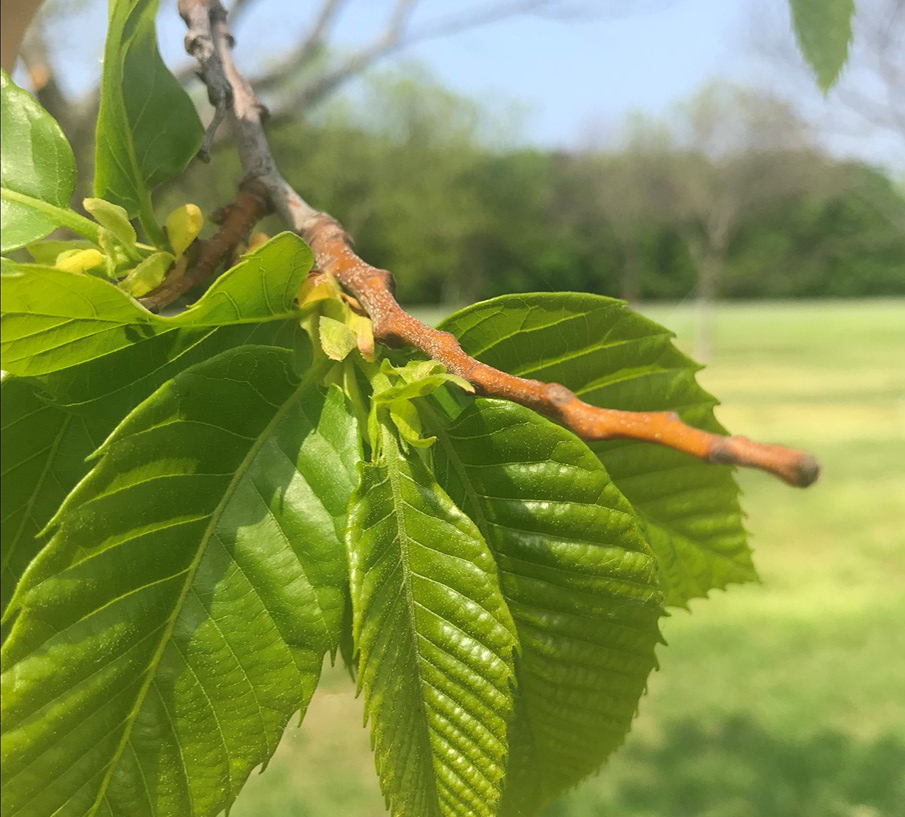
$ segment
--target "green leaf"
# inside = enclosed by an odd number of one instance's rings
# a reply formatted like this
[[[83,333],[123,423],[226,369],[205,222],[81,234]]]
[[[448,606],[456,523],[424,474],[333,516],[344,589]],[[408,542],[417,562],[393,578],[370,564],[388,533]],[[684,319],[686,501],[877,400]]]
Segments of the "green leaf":
[[[101,98],[97,127],[95,196],[123,206],[130,216],[139,215],[144,227],[156,244],[162,245],[162,233],[156,223],[151,205],[150,190],[183,170],[199,149],[204,131],[193,103],[163,62],[157,50],[155,28],[157,0],[111,0],[101,85]]]
[[[789,0],[793,25],[800,50],[813,71],[822,90],[827,93],[836,82],[847,60],[852,36],[852,20],[855,10],[854,0]]]
[[[395,817],[434,817],[460,815],[494,817],[506,755],[506,723],[511,710],[512,653],[515,641],[511,618],[501,596],[493,559],[476,526],[453,504],[418,457],[405,455],[385,419],[381,426],[381,460],[365,466],[350,505],[348,540],[355,640],[360,655],[359,684],[366,692],[365,702],[382,790]]]
[[[516,625],[521,649],[516,664],[517,712],[510,731],[510,754],[502,812],[506,815],[534,815],[551,799],[599,767],[624,740],[655,662],[654,647],[659,640],[658,619],[662,612],[655,560],[644,541],[632,509],[592,452],[574,435],[524,407],[506,401],[477,399],[449,426],[430,413],[431,432],[439,438],[433,449],[438,480],[452,498],[475,521],[497,561],[503,593]]]
[[[70,146],[58,124],[30,95],[13,83],[5,71],[0,70],[0,191],[1,251],[5,253],[40,239],[59,226],[65,226],[97,242],[97,226],[69,209],[69,200],[75,187],[76,177],[75,160]]]
[[[689,424],[717,433],[726,433],[712,413],[716,400],[695,382],[698,366],[674,348],[669,331],[635,313],[618,301],[593,295],[558,293],[543,295],[508,296],[477,304],[450,317],[441,326],[456,335],[465,350],[484,362],[517,375],[562,383],[592,405],[616,409],[644,411],[674,410]],[[683,453],[649,443],[615,440],[592,445],[615,483],[641,517],[649,543],[658,560],[667,604],[680,605],[730,583],[756,580],[738,499],[738,489],[730,467],[705,464]]]
[[[50,379],[5,378],[2,389],[3,425],[2,429],[4,520],[0,541],[4,568],[1,613],[5,608],[25,567],[38,552],[43,543],[37,536],[61,505],[69,491],[91,468],[86,459],[136,405],[179,372],[222,352],[247,343],[275,345],[295,349],[305,336],[294,321],[182,329],[72,368]],[[45,385],[57,389],[56,401],[45,400],[36,393]]]
[[[16,596],[22,607],[2,652],[4,750],[2,797],[9,814],[216,815],[232,802],[251,770],[269,759],[292,712],[305,709],[318,679],[323,655],[338,648],[347,574],[342,536],[359,453],[355,423],[338,388],[325,393],[315,386],[323,372],[295,373],[290,351],[243,346],[179,374],[133,412],[104,445],[99,461],[68,499],[57,520],[55,536],[29,568]]]
[[[2,525],[0,529],[0,564],[2,568],[0,587],[0,614],[4,611],[23,572],[38,550],[36,536],[59,508],[70,491],[88,469],[84,461],[112,428],[108,428],[100,433],[85,419],[41,398],[33,381],[4,376],[0,390],[0,405],[2,409],[2,444],[0,448],[0,485],[3,497]]]
[[[201,325],[167,322],[160,331],[141,334],[144,324],[123,326],[127,343],[113,351],[104,351],[79,364],[35,378],[6,380],[3,386],[3,435],[4,467],[4,517],[1,555],[4,565],[2,603],[4,610],[24,566],[37,554],[42,542],[35,537],[59,507],[68,490],[90,469],[84,460],[111,432],[121,419],[159,386],[188,367],[241,344],[252,343],[296,347],[304,335],[291,316],[292,293],[311,261],[307,249],[294,238],[276,238],[278,253],[272,248],[263,255],[265,266],[259,268],[254,255],[220,279],[194,308]],[[249,316],[260,315],[263,322],[206,324],[207,320],[226,317],[233,301],[244,306]],[[273,273],[270,263],[288,264],[289,280],[284,294],[272,290],[268,279]],[[54,393],[55,403],[43,402],[34,393],[38,389]],[[269,311],[287,310],[288,318],[263,320]],[[148,314],[128,300],[129,308],[143,321]],[[39,276],[33,280],[38,298],[46,285]],[[10,316],[3,316],[2,330],[5,337]],[[39,469],[37,465],[46,454],[46,464]]]
[[[104,357],[130,347],[148,344],[157,336],[171,336],[176,329],[281,320],[296,314],[293,298],[312,261],[310,250],[297,236],[284,232],[263,245],[218,279],[194,306],[174,317],[163,317],[151,314],[112,283],[90,276],[50,268],[20,267],[4,262],[0,333],[0,351],[3,369],[20,376],[41,376]]]

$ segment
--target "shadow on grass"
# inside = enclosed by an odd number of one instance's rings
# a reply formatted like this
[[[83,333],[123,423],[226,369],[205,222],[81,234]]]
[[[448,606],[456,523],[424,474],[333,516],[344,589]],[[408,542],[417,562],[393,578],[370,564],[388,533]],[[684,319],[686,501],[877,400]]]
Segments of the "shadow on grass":
[[[886,735],[870,743],[861,742],[838,732],[826,731],[806,740],[786,739],[769,733],[752,720],[736,717],[710,727],[686,720],[668,726],[661,741],[646,744],[630,740],[616,760],[595,779],[549,808],[544,817],[736,817],[905,817],[905,736]]]

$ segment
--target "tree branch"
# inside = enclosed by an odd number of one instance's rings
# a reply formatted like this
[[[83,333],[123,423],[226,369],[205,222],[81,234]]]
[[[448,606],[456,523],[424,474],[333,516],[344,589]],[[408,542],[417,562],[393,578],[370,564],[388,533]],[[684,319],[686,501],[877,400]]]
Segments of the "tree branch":
[[[296,65],[304,65],[318,53],[320,52],[324,44],[324,37],[330,25],[339,11],[347,0],[325,0],[322,5],[311,26],[300,44],[292,53],[291,58]]]
[[[379,58],[385,56],[402,47],[407,24],[417,0],[397,0],[385,28],[370,42],[350,54],[336,67],[317,77],[299,92],[298,98],[308,100],[314,98],[321,99],[352,77],[362,72]],[[286,76],[316,54],[322,45],[323,29],[318,26],[319,18],[300,46],[292,51],[265,75],[253,80],[258,91],[266,91],[279,85]]]
[[[220,229],[210,238],[197,241],[193,251],[192,265],[181,275],[170,273],[160,286],[139,300],[148,310],[156,313],[215,274],[220,265],[231,256],[239,245],[246,241],[253,227],[269,210],[269,197],[256,180],[248,180],[241,185],[236,198],[221,210],[219,215]]]
[[[311,245],[319,270],[330,274],[359,301],[373,322],[374,338],[389,346],[410,345],[445,365],[447,369],[469,381],[480,394],[507,399],[550,416],[587,441],[627,438],[665,445],[709,462],[758,468],[773,473],[792,485],[804,487],[814,482],[820,470],[816,459],[808,454],[780,446],[760,444],[742,437],[722,437],[685,425],[675,414],[659,412],[630,412],[599,408],[583,402],[564,386],[516,377],[482,363],[466,354],[452,334],[429,327],[404,311],[394,298],[392,276],[388,271],[372,267],[356,255],[344,230],[334,218],[311,207],[280,177],[262,128],[262,109],[250,87],[235,68],[230,51],[232,40],[226,25],[226,15],[218,0],[179,0],[180,12],[188,26],[187,49],[199,59],[202,73],[214,97],[223,93],[225,84],[231,87],[231,102],[227,114],[233,128],[246,183],[255,179],[285,221]]]

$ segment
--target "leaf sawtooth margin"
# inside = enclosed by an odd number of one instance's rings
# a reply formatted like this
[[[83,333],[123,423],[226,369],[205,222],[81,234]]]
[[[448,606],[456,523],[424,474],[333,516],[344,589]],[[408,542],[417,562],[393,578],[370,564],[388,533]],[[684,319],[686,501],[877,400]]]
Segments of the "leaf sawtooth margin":
[[[669,330],[629,309],[621,300],[580,293],[553,293],[505,296],[478,303],[447,318],[440,327],[455,334],[465,351],[483,362],[519,376],[563,383],[585,401],[600,407],[636,411],[675,411],[688,424],[716,433],[727,433],[713,414],[718,401],[697,383],[696,373],[702,368],[675,348]],[[614,482],[636,510],[659,565],[665,600],[668,605],[686,606],[690,599],[707,596],[709,590],[757,580],[739,501],[739,490],[732,467],[706,464],[686,454],[653,444],[629,440],[614,440],[590,444]]]
[[[324,653],[337,649],[348,573],[344,546],[345,514],[360,454],[355,421],[339,389],[319,390],[320,371],[296,375],[291,351],[264,347],[245,347],[224,353],[179,375],[131,413],[103,446],[96,466],[68,498],[55,523],[55,536],[28,569],[19,590],[21,610],[2,652],[3,734],[2,797],[8,812],[143,817],[163,814],[214,815],[229,806],[253,767],[268,761],[292,712],[304,711],[317,682]]]
[[[496,817],[506,758],[506,729],[512,706],[514,625],[500,591],[493,557],[474,523],[452,503],[414,449],[403,450],[392,429],[382,425],[379,461],[362,466],[361,480],[350,505],[348,537],[355,645],[359,655],[359,688],[365,691],[365,718],[371,722],[371,740],[382,790],[394,817]]]
[[[663,612],[656,563],[642,535],[635,514],[594,454],[575,435],[522,406],[506,401],[477,398],[451,424],[430,413],[427,429],[437,437],[433,452],[438,481],[483,533],[499,568],[501,588],[517,629],[520,649],[516,660],[516,708],[509,735],[509,762],[500,814],[513,817],[536,814],[551,800],[598,768],[625,739],[656,660],[655,647],[661,640],[658,623]]]

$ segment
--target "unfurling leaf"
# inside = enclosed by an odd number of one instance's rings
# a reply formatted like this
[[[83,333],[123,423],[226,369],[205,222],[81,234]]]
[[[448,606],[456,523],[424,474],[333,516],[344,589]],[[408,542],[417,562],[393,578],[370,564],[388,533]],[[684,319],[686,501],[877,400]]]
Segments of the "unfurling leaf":
[[[126,276],[119,284],[121,288],[135,298],[141,297],[157,287],[163,282],[167,271],[174,259],[173,254],[166,252],[157,252],[145,259]]]
[[[95,248],[78,250],[66,250],[58,255],[55,265],[57,269],[67,272],[82,273],[94,270],[101,270],[105,268],[106,262],[105,257]]]
[[[436,361],[412,361],[401,367],[393,366],[388,360],[384,360],[381,366],[381,372],[388,377],[385,385],[376,387],[372,399],[377,403],[391,404],[400,401],[405,401],[430,395],[449,383],[453,384],[467,391],[474,392],[473,386],[463,379],[447,372],[443,364]]]
[[[2,651],[4,748],[3,809],[27,814],[93,813],[183,815],[213,817],[231,804],[252,769],[270,758],[290,717],[308,705],[325,654],[338,647],[346,593],[346,562],[341,541],[359,453],[355,422],[337,388],[325,393],[316,387],[320,372],[295,373],[290,351],[245,345],[181,373],[130,414],[103,447],[101,457],[57,515],[54,538],[27,570],[13,603],[18,615]]]
[[[422,432],[422,426],[417,409],[410,401],[403,400],[394,402],[389,409],[389,414],[401,437],[406,443],[421,448],[429,448],[435,441],[436,437],[423,437]]]
[[[726,433],[712,413],[717,400],[696,383],[697,365],[673,346],[670,331],[635,313],[618,300],[585,294],[559,293],[504,296],[470,307],[448,318],[440,326],[456,335],[465,350],[485,363],[517,375],[562,383],[587,402],[601,407],[637,411],[677,411],[686,423],[716,433]],[[624,440],[615,440],[591,445],[615,483],[641,518],[646,536],[657,559],[667,604],[680,605],[730,583],[756,580],[738,498],[738,489],[731,468],[707,464],[683,453],[654,444]]]
[[[316,274],[305,278],[297,294],[297,299],[300,307],[305,308],[327,299],[340,299],[341,289],[332,276],[320,275]]]
[[[343,361],[353,349],[357,348],[357,337],[354,331],[344,322],[322,315],[318,321],[318,326],[320,343],[324,352],[331,360]]]
[[[173,210],[166,219],[167,235],[173,252],[177,257],[182,255],[200,233],[204,222],[203,214],[197,205],[188,203]],[[256,246],[259,246],[265,242],[259,242]]]
[[[124,250],[129,257],[136,259],[140,257],[136,247],[137,237],[134,229],[125,210],[119,206],[97,198],[84,198],[83,205],[86,210],[115,240]]]
[[[355,332],[357,347],[364,360],[370,362],[376,362],[375,342],[373,332],[373,325],[372,320],[368,317],[357,313],[353,311],[350,316],[349,323],[350,328]]]
[[[365,691],[365,711],[370,723],[381,787],[395,817],[494,817],[502,783],[506,748],[506,728],[512,705],[512,657],[515,644],[513,622],[502,598],[492,555],[474,523],[455,506],[417,456],[406,456],[389,424],[381,425],[380,461],[363,466],[360,484],[351,500],[348,532],[355,641],[360,657],[359,684]]]
[[[69,252],[73,250],[96,249],[95,245],[88,241],[78,240],[67,241],[61,240],[44,240],[27,245],[26,249],[37,264],[48,266],[55,266],[60,255],[65,252]]]

